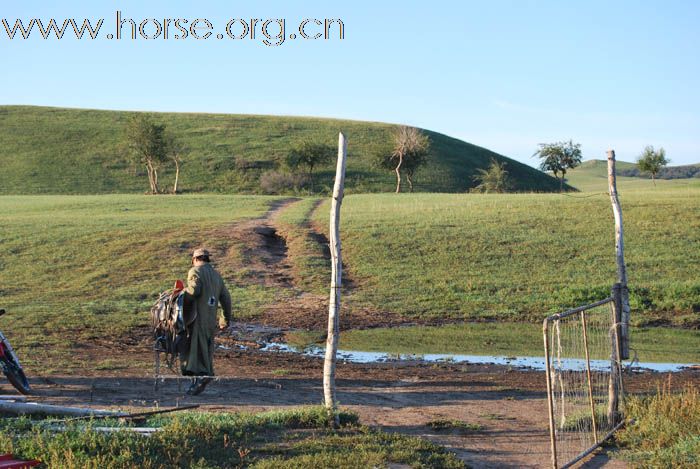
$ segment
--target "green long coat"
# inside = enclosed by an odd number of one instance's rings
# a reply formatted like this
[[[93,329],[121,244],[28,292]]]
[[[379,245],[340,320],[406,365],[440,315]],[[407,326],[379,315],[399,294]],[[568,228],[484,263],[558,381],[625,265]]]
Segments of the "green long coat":
[[[188,274],[186,293],[193,297],[196,310],[196,317],[194,321],[188,328],[188,345],[180,355],[182,375],[214,376],[213,366],[214,336],[218,326],[217,306],[219,302],[223,309],[223,314],[227,325],[231,318],[232,305],[230,295],[221,277],[209,263],[203,265],[192,267]]]

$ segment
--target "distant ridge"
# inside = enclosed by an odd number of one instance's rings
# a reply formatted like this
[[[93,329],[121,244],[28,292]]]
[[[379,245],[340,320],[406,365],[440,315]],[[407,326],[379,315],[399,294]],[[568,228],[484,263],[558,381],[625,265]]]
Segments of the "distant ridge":
[[[656,177],[658,179],[682,179],[700,177],[700,163],[697,164],[670,166],[661,169],[659,173]],[[607,161],[595,159],[583,162],[579,167],[574,170],[578,173],[584,172],[601,177],[607,177]],[[616,174],[623,177],[637,177],[651,179],[650,175],[639,170],[636,163],[620,161],[616,161]]]
[[[337,133],[342,130],[348,136],[348,164],[346,186],[349,192],[384,192],[393,190],[393,173],[376,167],[374,155],[389,142],[394,124],[319,118],[224,114],[168,113],[150,113],[154,119],[167,125],[190,150],[182,169],[180,187],[187,192],[260,193],[260,176],[279,167],[290,147],[301,141],[312,140],[337,146]],[[0,194],[83,194],[144,192],[148,187],[146,178],[130,168],[119,149],[125,124],[132,112],[25,106],[0,106]],[[475,185],[473,179],[478,169],[488,167],[492,159],[505,163],[517,191],[540,192],[558,191],[558,183],[554,178],[526,165],[481,147],[436,132],[425,130],[433,142],[430,164],[416,173],[415,191],[434,192],[464,192]],[[332,186],[334,171],[332,165],[318,169],[316,187],[322,192]],[[166,186],[174,175],[168,166],[160,171],[161,181]]]

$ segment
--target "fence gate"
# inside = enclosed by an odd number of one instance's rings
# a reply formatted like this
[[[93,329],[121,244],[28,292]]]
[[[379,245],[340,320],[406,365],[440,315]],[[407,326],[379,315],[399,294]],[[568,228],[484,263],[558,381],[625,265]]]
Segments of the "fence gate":
[[[552,463],[554,468],[565,468],[571,466],[592,452],[622,425],[622,419],[617,407],[623,391],[619,355],[619,300],[611,297],[598,302],[547,317],[544,321],[543,326]]]

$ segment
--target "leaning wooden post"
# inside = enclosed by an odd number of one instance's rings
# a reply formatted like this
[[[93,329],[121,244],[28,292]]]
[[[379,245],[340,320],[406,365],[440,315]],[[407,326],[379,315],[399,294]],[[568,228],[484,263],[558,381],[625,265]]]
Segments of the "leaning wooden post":
[[[337,165],[330,215],[330,246],[332,271],[330,291],[328,329],[325,354],[323,382],[325,403],[327,409],[335,427],[339,427],[339,421],[335,391],[335,378],[336,358],[339,335],[339,318],[342,277],[342,264],[340,234],[340,210],[343,196],[347,149],[347,144],[345,136],[341,131],[339,135],[339,141]]]
[[[609,192],[611,200],[615,224],[616,256],[618,275],[618,283],[620,284],[621,292],[620,330],[619,359],[629,359],[629,330],[630,312],[629,293],[627,279],[626,267],[624,257],[624,248],[622,212],[617,192],[616,183],[615,160],[615,153],[612,149],[607,151]]]

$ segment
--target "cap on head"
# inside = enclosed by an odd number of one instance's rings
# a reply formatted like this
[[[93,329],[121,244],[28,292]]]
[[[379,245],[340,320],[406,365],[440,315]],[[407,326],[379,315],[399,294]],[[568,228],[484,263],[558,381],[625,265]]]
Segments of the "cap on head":
[[[199,249],[195,249],[192,255],[193,258],[200,257],[206,257],[210,256],[210,255],[209,251],[203,248],[197,248]]]

